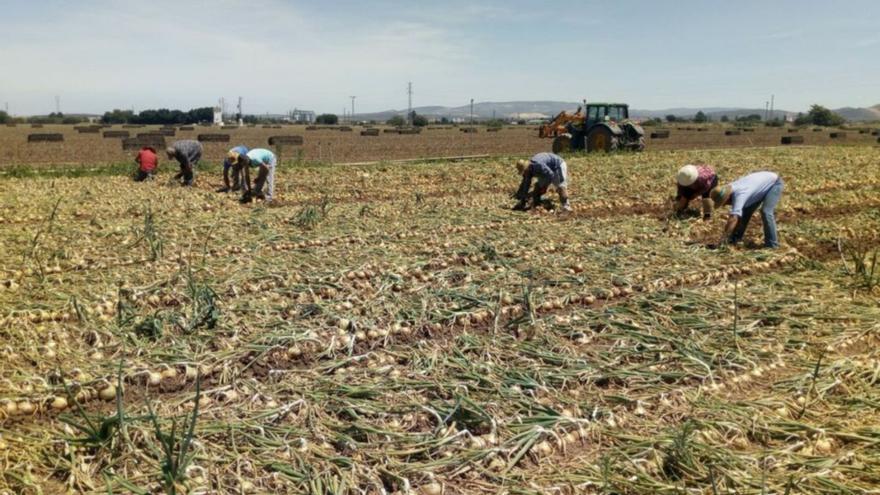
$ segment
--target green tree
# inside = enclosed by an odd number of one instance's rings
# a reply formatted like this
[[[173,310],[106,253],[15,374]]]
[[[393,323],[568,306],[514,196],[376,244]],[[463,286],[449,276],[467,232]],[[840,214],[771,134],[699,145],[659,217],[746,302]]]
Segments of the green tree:
[[[12,121],[11,117],[9,116],[7,112],[3,111],[0,111],[0,124],[4,124]]]
[[[709,120],[706,114],[702,111],[698,111],[694,117],[694,122],[697,123],[705,123]]]
[[[403,116],[397,115],[396,115],[386,120],[386,124],[393,126],[401,126],[406,125],[406,121]]]
[[[679,118],[672,114],[670,114],[665,116],[665,118],[667,122],[671,122],[670,123],[679,121]]]
[[[411,121],[414,126],[419,127],[423,127],[428,125],[428,119],[424,116],[418,115],[414,110],[411,115]]]
[[[325,125],[334,125],[338,124],[339,119],[337,115],[333,114],[321,114],[316,117],[315,123]]]
[[[814,103],[811,107],[807,115],[808,121],[814,125],[821,126],[839,126],[846,122],[843,117],[820,105]]]
[[[720,121],[724,123],[730,122],[728,121],[730,120],[729,117],[727,115],[723,115],[720,117]]]

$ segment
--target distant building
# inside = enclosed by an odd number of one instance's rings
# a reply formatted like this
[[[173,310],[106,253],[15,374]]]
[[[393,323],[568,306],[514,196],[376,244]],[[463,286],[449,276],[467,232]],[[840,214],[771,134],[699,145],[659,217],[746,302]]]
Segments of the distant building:
[[[288,113],[288,120],[295,122],[310,124],[314,123],[316,119],[316,115],[314,111],[294,109]]]

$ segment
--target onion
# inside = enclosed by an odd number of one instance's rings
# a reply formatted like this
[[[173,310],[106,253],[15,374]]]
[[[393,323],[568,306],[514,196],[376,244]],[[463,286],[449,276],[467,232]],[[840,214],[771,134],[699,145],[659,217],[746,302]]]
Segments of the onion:
[[[59,396],[53,398],[51,402],[51,407],[56,410],[62,410],[68,407],[68,402],[66,398]]]
[[[115,399],[117,394],[117,390],[115,386],[111,384],[107,383],[105,387],[99,390],[98,396],[103,400],[108,401]]]
[[[439,483],[433,482],[422,486],[418,489],[419,495],[441,495],[443,492],[443,486]]]

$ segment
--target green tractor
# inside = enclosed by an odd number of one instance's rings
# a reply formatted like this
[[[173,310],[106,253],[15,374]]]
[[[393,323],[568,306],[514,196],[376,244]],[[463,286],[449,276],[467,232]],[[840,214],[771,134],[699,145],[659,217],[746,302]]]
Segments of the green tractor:
[[[590,103],[585,105],[586,109],[583,119],[565,124],[566,132],[555,137],[552,146],[553,153],[585,150],[589,152],[598,151],[612,152],[620,150],[642,151],[645,147],[644,129],[635,122],[629,120],[628,105],[619,103]]]

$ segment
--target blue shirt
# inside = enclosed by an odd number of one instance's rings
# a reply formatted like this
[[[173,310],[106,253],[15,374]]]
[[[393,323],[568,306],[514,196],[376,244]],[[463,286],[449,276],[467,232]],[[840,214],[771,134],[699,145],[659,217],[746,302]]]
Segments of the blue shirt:
[[[730,214],[735,216],[742,217],[744,209],[762,201],[768,192],[779,180],[779,176],[775,173],[767,171],[762,171],[750,174],[740,178],[732,183],[731,204],[731,209]]]
[[[229,150],[230,152],[234,151],[242,155],[247,155],[248,151],[249,151],[247,147],[243,145],[239,145]],[[224,170],[228,169],[233,165],[230,161],[228,155],[224,162]]]
[[[270,150],[258,148],[249,151],[246,156],[250,159],[251,167],[257,167],[261,165],[271,166],[275,164],[276,158],[274,154]]]
[[[551,153],[543,152],[535,155],[530,159],[529,164],[524,173],[520,187],[517,193],[517,197],[521,200],[525,200],[529,190],[531,182],[534,177],[544,178],[553,183],[561,182],[563,180],[561,166],[563,159],[558,155]]]

